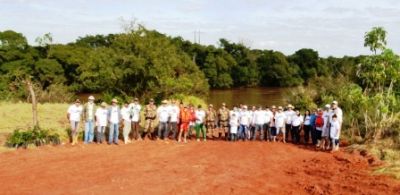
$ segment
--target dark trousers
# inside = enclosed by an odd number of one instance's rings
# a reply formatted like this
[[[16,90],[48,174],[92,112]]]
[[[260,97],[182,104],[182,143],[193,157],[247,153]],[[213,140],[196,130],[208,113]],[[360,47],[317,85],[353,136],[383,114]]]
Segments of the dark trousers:
[[[310,125],[304,125],[304,140],[305,144],[308,144],[309,143],[310,135],[311,134],[312,134],[312,126]],[[312,135],[310,136],[312,137]]]
[[[141,139],[140,130],[139,122],[131,122],[132,136],[133,139]]]
[[[317,144],[317,132],[315,131],[317,131],[315,127],[313,126],[311,126],[311,134],[312,144],[315,145]]]
[[[166,122],[161,122],[159,123],[158,132],[158,138],[163,139],[167,138],[165,137],[167,132],[168,127],[168,123]]]
[[[292,129],[292,142],[298,144],[300,141],[300,126],[293,126]]]
[[[264,133],[261,134],[261,140],[271,140],[271,135],[272,137],[270,127],[270,123],[266,123],[265,125],[264,123],[264,127],[263,130],[264,128]]]
[[[286,141],[289,140],[289,133],[290,131],[291,139],[292,143],[294,139],[292,129],[292,125],[290,124],[286,124],[285,127],[285,131],[286,129],[285,133]]]
[[[178,132],[178,127],[177,122],[170,122],[169,125],[169,130],[172,131],[173,135],[172,134],[174,140],[175,138],[176,140],[177,130]],[[166,133],[166,139],[168,136],[169,132]]]

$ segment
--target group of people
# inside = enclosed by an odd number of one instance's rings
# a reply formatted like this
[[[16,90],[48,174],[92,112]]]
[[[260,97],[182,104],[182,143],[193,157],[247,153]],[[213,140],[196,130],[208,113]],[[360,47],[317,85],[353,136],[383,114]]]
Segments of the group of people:
[[[253,106],[249,108],[245,105],[234,106],[230,111],[224,102],[217,111],[211,103],[207,108],[179,103],[175,100],[163,100],[160,106],[156,106],[152,98],[143,108],[136,97],[130,102],[125,102],[121,108],[118,104],[117,99],[113,99],[110,106],[103,102],[98,106],[94,103],[95,98],[91,95],[83,106],[78,98],[69,108],[67,114],[71,127],[72,145],[76,144],[79,126],[82,117],[84,122],[84,143],[93,143],[96,136],[96,143],[103,143],[105,139],[105,131],[108,126],[108,144],[118,144],[119,131],[122,130],[122,135],[125,145],[135,140],[149,139],[158,140],[164,140],[168,139],[186,142],[193,137],[193,129],[197,141],[210,139],[221,139],[231,141],[244,140],[257,140],[274,142],[281,141],[285,143],[289,141],[298,145],[302,139],[304,144],[314,144],[318,149],[338,151],[339,147],[339,141],[343,118],[343,114],[336,100],[326,105],[323,109],[307,110],[302,114],[290,104],[285,107],[280,106],[262,107]],[[97,127],[95,137],[94,128]]]

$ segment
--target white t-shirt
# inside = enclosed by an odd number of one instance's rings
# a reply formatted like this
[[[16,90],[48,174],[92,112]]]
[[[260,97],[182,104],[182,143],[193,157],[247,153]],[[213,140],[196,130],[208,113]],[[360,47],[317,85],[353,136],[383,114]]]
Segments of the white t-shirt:
[[[141,105],[139,104],[132,103],[128,106],[130,107],[130,112],[132,113],[130,113],[132,118],[131,119],[132,122],[138,122],[140,118]]]
[[[266,118],[266,116],[265,111],[261,110],[258,110],[254,112],[254,114],[253,123],[257,125],[261,125],[265,124]]]
[[[108,113],[107,109],[102,108],[98,108],[96,111],[95,115],[97,120],[96,121],[97,126],[107,126],[107,117]]]
[[[304,125],[308,125],[307,126],[311,125],[310,121],[311,117],[310,115],[306,116],[304,118]]]
[[[78,121],[78,122],[80,121],[83,110],[82,106],[77,106],[74,104],[72,105],[68,108],[69,118],[70,121]]]
[[[273,114],[270,110],[266,110],[264,113],[265,121],[263,122],[267,123],[270,123],[273,119]]]
[[[130,110],[129,106],[127,107],[123,106],[125,107],[121,108],[121,115],[123,120],[125,121],[129,121],[129,122],[131,121],[130,116]]]
[[[160,106],[157,110],[157,112],[159,119],[160,122],[168,122],[169,114],[169,110],[167,106]]]
[[[339,123],[341,125],[343,121],[343,113],[341,109],[342,108],[337,107],[336,109],[332,109],[330,115],[330,122],[332,119],[332,117],[335,113],[337,116],[337,120]]]
[[[330,132],[330,137],[334,139],[339,139],[340,135],[339,133],[340,129],[340,124],[339,120],[335,120],[337,121],[331,121]]]
[[[300,126],[303,122],[303,116],[299,115],[301,116],[298,116],[296,115],[292,117],[292,126],[296,126],[294,127]]]
[[[328,111],[324,111],[322,116],[324,121],[323,130],[324,131],[328,131],[328,127],[330,126],[328,126],[330,123],[330,118],[331,112],[330,110]]]
[[[286,117],[285,113],[281,112],[277,112],[275,115],[275,127],[279,128],[284,127],[285,127],[285,123]]]
[[[110,122],[116,124],[114,123],[119,123],[120,119],[119,107],[117,106],[113,106],[109,108],[110,110],[109,109],[110,113],[110,117],[109,115],[110,119],[109,118]]]
[[[252,119],[251,113],[250,112],[246,110],[242,110],[239,115],[239,120],[241,125],[250,125],[250,123]]]
[[[286,116],[286,124],[290,124],[292,123],[292,119],[295,115],[296,117],[296,112],[292,110],[288,110],[284,112]]]
[[[239,123],[239,119],[238,115],[234,114],[235,115],[231,115],[230,118],[230,123],[229,121],[230,127],[230,133],[236,134],[238,130]]]
[[[178,106],[176,105],[170,105],[169,108],[170,118],[170,122],[178,122],[179,118],[179,114],[180,110]]]
[[[200,124],[204,123],[204,121],[206,114],[204,110],[195,110],[195,114],[196,122],[195,120],[196,124]]]

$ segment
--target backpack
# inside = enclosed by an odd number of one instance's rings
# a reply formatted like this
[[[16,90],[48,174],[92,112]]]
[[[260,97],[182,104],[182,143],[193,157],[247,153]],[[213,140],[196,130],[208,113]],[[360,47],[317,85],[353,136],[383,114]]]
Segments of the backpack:
[[[318,115],[315,122],[316,127],[323,127],[324,123],[324,118],[323,120],[322,114],[318,114]]]

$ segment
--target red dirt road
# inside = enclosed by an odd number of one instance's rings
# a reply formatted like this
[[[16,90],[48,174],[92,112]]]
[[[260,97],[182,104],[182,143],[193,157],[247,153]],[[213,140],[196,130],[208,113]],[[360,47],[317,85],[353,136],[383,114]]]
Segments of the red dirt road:
[[[191,142],[187,144],[145,141],[121,146],[95,145],[62,146],[54,147],[48,146],[30,150],[21,150],[0,154],[0,194],[207,194],[211,193],[218,194],[390,194],[400,194],[400,182],[386,176],[378,176],[372,175],[371,168],[366,158],[360,155],[341,152],[333,154],[313,151],[289,144],[276,143],[246,142],[231,143],[219,141],[210,141],[206,143]]]

